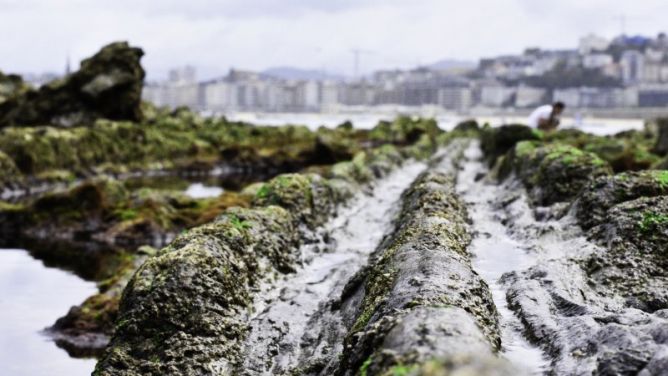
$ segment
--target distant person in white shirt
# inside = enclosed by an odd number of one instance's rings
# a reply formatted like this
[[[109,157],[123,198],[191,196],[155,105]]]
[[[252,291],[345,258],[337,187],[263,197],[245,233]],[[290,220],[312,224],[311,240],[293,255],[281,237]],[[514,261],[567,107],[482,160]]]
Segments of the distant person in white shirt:
[[[565,108],[564,102],[555,102],[554,104],[541,106],[534,110],[529,117],[528,122],[530,127],[542,130],[553,130],[557,128],[560,122],[559,117]]]

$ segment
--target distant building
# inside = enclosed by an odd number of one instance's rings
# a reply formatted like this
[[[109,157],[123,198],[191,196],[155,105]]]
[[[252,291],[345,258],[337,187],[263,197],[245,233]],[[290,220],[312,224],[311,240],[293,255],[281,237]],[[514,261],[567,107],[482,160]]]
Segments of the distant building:
[[[515,98],[515,106],[519,108],[535,107],[536,106],[542,104],[546,101],[547,94],[547,90],[541,88],[537,88],[525,86],[520,86],[516,89]]]
[[[553,97],[553,101],[562,101],[567,107],[574,108],[617,108],[638,107],[638,91],[636,87],[624,88],[598,88],[582,87],[580,88],[572,88],[555,90]]]
[[[482,106],[495,107],[500,107],[509,105],[514,102],[513,98],[514,98],[516,92],[515,88],[505,86],[498,84],[500,85],[486,85],[481,87],[480,99]]]
[[[222,79],[202,83],[204,94],[204,102],[203,107],[212,111],[223,111],[237,108],[236,97],[236,87],[231,83],[227,82]]]
[[[644,55],[640,52],[635,50],[630,50],[624,52],[621,57],[620,61],[620,65],[622,69],[622,78],[624,82],[628,84],[637,83],[641,82],[643,79],[645,59]]]
[[[609,46],[611,42],[607,39],[603,37],[598,36],[594,34],[590,34],[581,38],[578,45],[578,50],[580,54],[585,55],[589,54],[593,52],[606,50]]]
[[[638,89],[638,105],[641,107],[664,107],[668,106],[668,85],[665,84],[661,85],[645,85]]]
[[[473,93],[471,87],[446,87],[438,89],[438,99],[437,104],[446,109],[457,111],[465,111],[472,107],[473,103]]]
[[[558,89],[554,91],[553,96],[553,101],[560,101],[564,103],[568,108],[580,108],[580,88],[568,88],[566,89]]]
[[[593,53],[584,55],[582,59],[582,63],[585,68],[593,69],[602,68],[613,64],[614,60],[612,55],[600,53]]]

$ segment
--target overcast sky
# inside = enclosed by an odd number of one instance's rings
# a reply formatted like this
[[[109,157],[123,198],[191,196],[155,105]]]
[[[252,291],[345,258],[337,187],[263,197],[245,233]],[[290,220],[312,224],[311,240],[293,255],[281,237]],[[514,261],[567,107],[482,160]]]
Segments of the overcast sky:
[[[358,48],[370,51],[361,57],[361,71],[366,72],[382,68],[404,68],[445,59],[476,60],[481,57],[520,52],[529,45],[549,48],[569,48],[575,46],[580,36],[591,32],[610,37],[621,33],[620,16],[625,14],[627,33],[654,35],[668,26],[665,21],[668,10],[668,0],[319,0],[96,0],[0,0],[0,70],[7,72],[26,72],[63,71],[68,53],[75,65],[110,41],[125,40],[143,48],[146,53],[143,63],[151,79],[161,78],[170,67],[190,64],[197,67],[202,77],[223,74],[231,67],[261,70],[269,67],[282,66],[323,69],[334,73],[353,74],[353,58],[351,49]]]

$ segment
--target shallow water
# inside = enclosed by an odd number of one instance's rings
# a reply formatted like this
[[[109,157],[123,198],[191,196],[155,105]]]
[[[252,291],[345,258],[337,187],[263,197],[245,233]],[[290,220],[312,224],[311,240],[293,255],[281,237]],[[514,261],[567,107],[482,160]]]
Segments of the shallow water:
[[[469,206],[469,213],[473,221],[474,237],[469,248],[474,257],[472,261],[474,268],[489,285],[495,304],[500,315],[501,334],[503,355],[516,366],[531,374],[541,374],[546,370],[548,363],[540,349],[530,344],[522,335],[522,325],[507,306],[506,289],[499,280],[504,273],[524,270],[536,263],[536,254],[511,237],[502,222],[497,209],[492,204],[500,189],[499,186],[486,184],[481,180],[476,181],[476,175],[487,171],[481,161],[482,154],[476,141],[465,151],[461,170],[458,175],[457,189]]]
[[[190,197],[195,199],[210,198],[216,197],[224,192],[223,188],[216,186],[212,186],[206,185],[202,183],[193,183],[185,190],[185,194]]]
[[[49,337],[44,334],[43,330],[68,311],[73,304],[78,304],[89,296],[97,292],[95,283],[85,281],[68,272],[44,266],[41,262],[31,257],[27,251],[15,249],[0,249],[0,375],[14,376],[79,375],[90,375],[95,365],[95,359],[80,359],[70,358],[64,350],[58,348]]]

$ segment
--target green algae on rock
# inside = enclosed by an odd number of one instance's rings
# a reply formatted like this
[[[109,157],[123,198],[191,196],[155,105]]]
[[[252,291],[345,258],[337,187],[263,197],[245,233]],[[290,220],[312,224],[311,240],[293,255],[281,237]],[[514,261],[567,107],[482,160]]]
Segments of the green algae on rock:
[[[455,196],[453,180],[442,172],[429,172],[420,176],[403,196],[403,206],[394,233],[382,243],[372,256],[371,265],[365,269],[360,276],[353,278],[344,291],[342,301],[353,299],[361,293],[363,297],[357,310],[357,317],[346,337],[343,356],[339,365],[339,373],[344,375],[361,374],[389,374],[400,369],[407,372],[438,365],[429,363],[435,358],[443,359],[441,366],[452,363],[454,368],[462,370],[473,364],[494,364],[500,367],[501,374],[509,374],[513,371],[506,362],[496,359],[493,354],[500,346],[497,313],[487,285],[472,269],[466,247],[470,240],[465,205]],[[458,364],[460,359],[473,356],[477,359],[467,365]]]
[[[590,180],[602,176],[608,176],[613,172],[607,163],[594,154],[586,152],[568,145],[556,144],[543,145],[529,141],[519,142],[503,159],[499,172],[499,177],[503,179],[513,172],[524,183],[534,204],[544,206],[560,202],[572,200]]]
[[[668,237],[668,191],[660,196],[649,196],[628,199],[609,208],[602,218],[602,223],[590,230],[590,236],[598,241],[607,248],[607,252],[596,253],[587,260],[585,266],[588,275],[595,283],[601,294],[617,294],[625,298],[627,305],[650,313],[668,308]]]
[[[216,374],[230,372],[240,361],[239,352],[249,326],[248,317],[259,282],[271,280],[275,274],[292,272],[300,263],[299,247],[305,231],[322,223],[335,212],[336,207],[378,172],[381,176],[404,159],[391,148],[383,147],[377,151],[361,152],[354,158],[357,169],[367,171],[361,174],[350,173],[348,162],[332,166],[331,171],[339,171],[338,176],[326,178],[311,174],[305,175],[294,174],[280,175],[268,182],[250,189],[255,195],[252,208],[230,208],[212,223],[191,229],[180,235],[168,246],[149,259],[136,273],[127,286],[120,304],[118,324],[110,345],[96,368],[95,375],[138,374]],[[423,142],[406,148],[406,155],[422,155],[427,147],[433,150],[433,142]]]
[[[601,136],[590,134],[574,129],[568,129],[549,133],[545,135],[544,142],[552,143],[567,144],[575,147],[595,154],[609,163],[615,172],[634,171],[647,169],[659,162],[660,157],[653,153],[652,149],[656,138],[648,130],[640,131],[633,130],[623,132],[610,136]]]
[[[71,245],[72,251],[78,249],[82,252],[87,249],[111,249],[118,248],[133,249],[142,245],[164,246],[176,234],[185,229],[211,221],[230,206],[249,206],[252,196],[227,191],[214,198],[197,199],[186,196],[183,192],[145,188],[130,192],[123,183],[109,178],[95,178],[74,185],[61,191],[47,194],[30,202],[8,208],[0,208],[0,214],[2,225],[12,229],[13,243],[55,241]],[[58,257],[59,247],[52,247],[54,251],[52,257]],[[4,244],[10,241],[0,234]]]
[[[148,246],[144,246],[132,253],[121,253],[117,256],[118,264],[110,277],[102,281],[98,285],[100,292],[88,298],[80,306],[73,306],[65,316],[58,319],[49,330],[59,347],[64,348],[71,356],[82,357],[99,356],[107,345],[109,338],[112,334],[117,316],[119,303],[122,292],[135,271],[142,265],[149,256],[155,254],[156,250]]]
[[[104,47],[93,56],[82,61],[80,69],[72,74],[61,79],[49,83],[37,89],[32,89],[16,92],[0,104],[0,127],[11,126],[27,126],[48,124],[62,126],[89,124],[99,118],[138,121],[142,116],[140,109],[141,94],[145,73],[140,64],[140,59],[143,55],[143,50],[129,46],[127,42],[115,42]]]
[[[606,223],[605,215],[609,209],[618,204],[638,198],[668,195],[668,170],[648,170],[644,171],[623,173],[610,176],[604,176],[594,180],[589,183],[578,198],[575,204],[577,217],[581,226],[586,229],[597,225]]]

